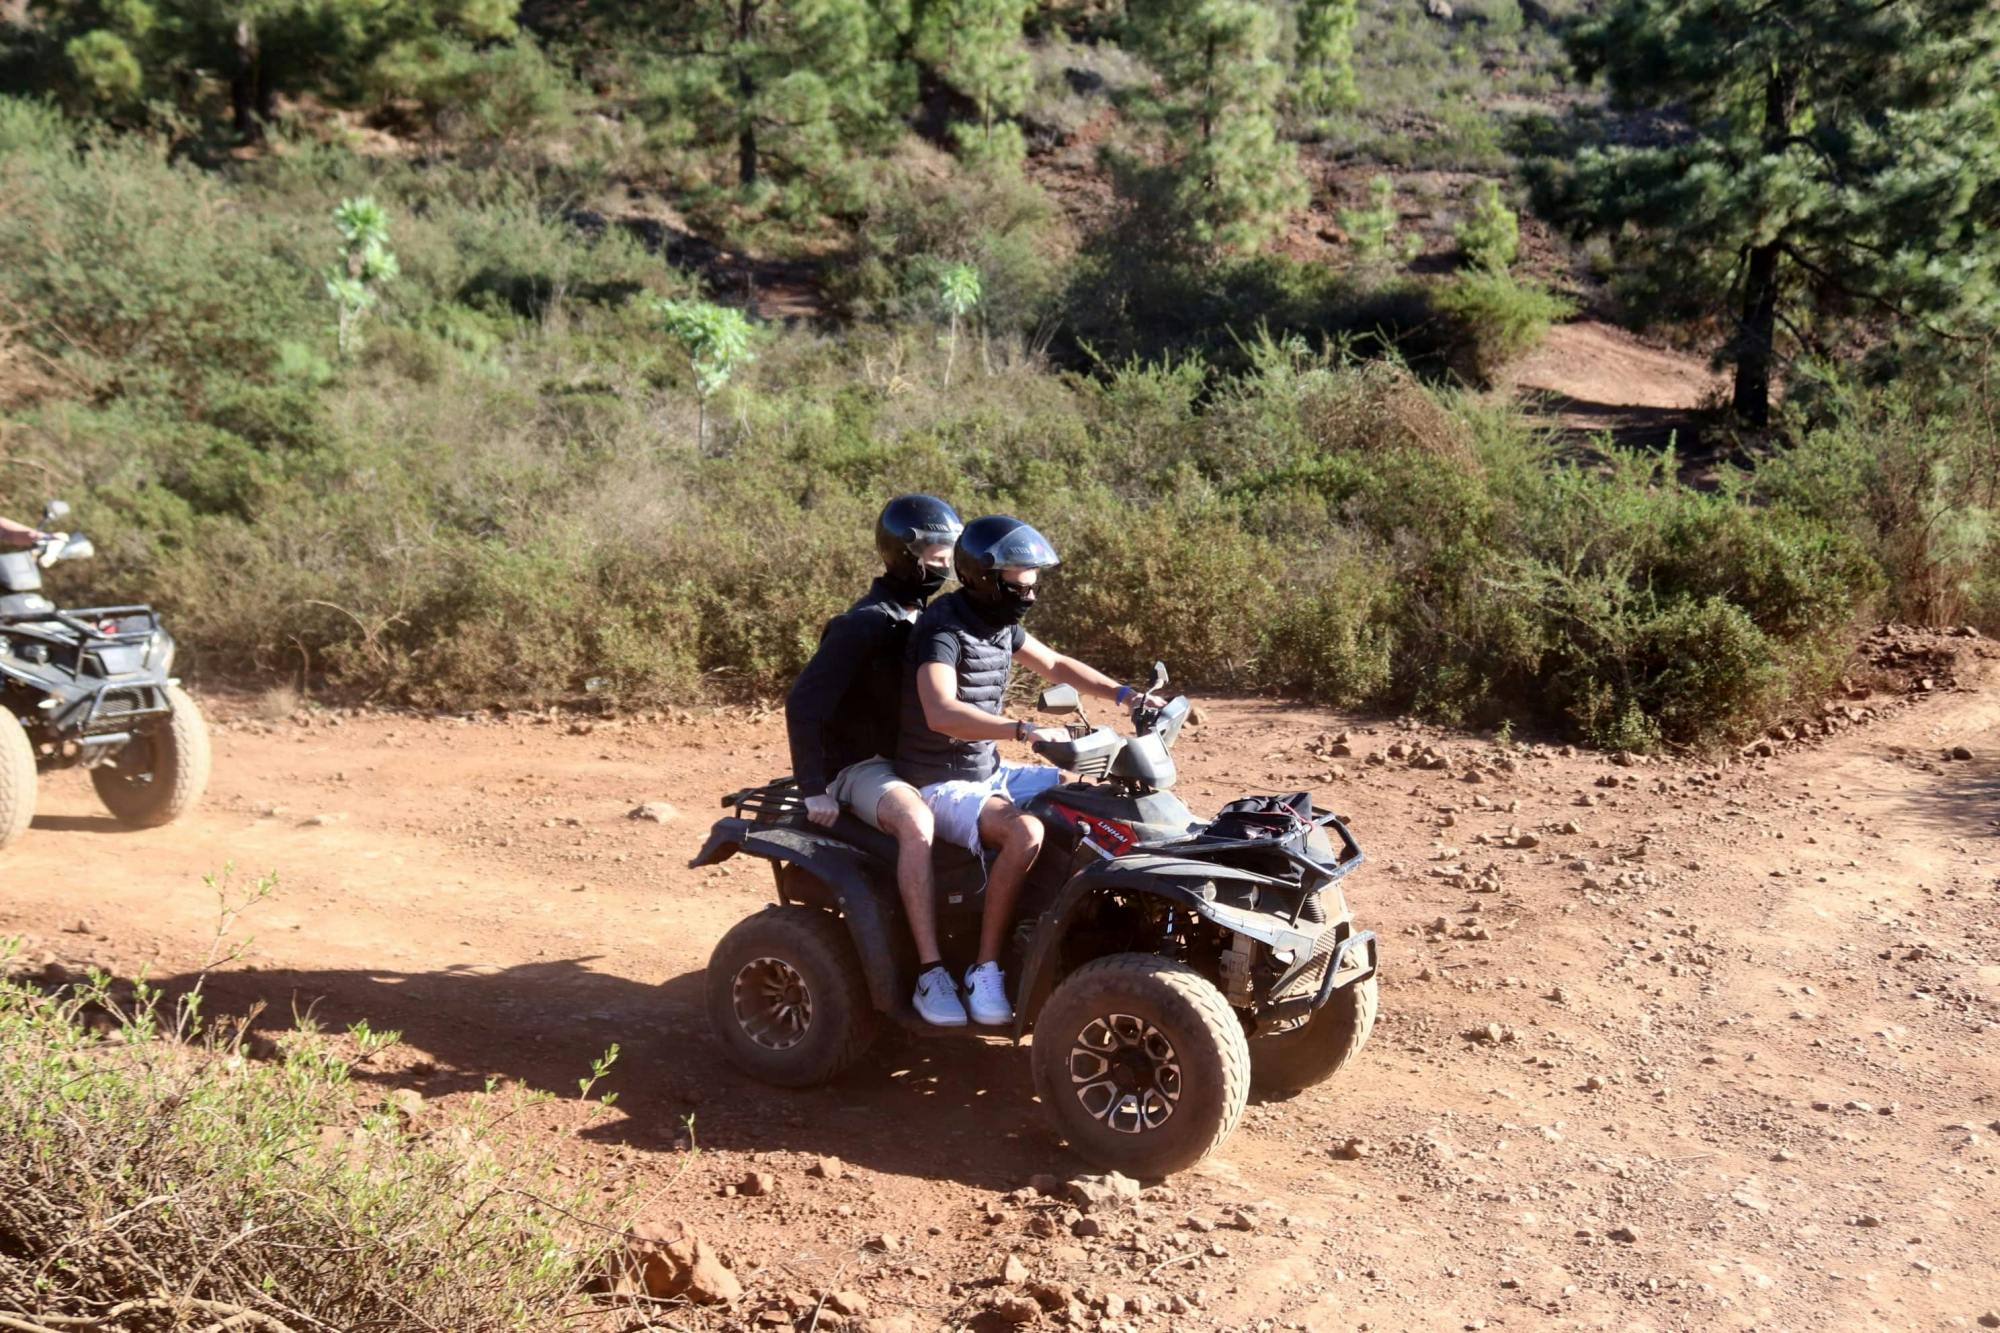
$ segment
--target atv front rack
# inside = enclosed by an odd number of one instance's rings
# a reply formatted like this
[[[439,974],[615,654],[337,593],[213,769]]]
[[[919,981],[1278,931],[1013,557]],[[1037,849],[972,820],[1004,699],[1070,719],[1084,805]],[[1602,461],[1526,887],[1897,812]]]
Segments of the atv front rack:
[[[24,622],[53,621],[89,639],[106,640],[114,642],[143,642],[159,629],[159,615],[150,607],[143,604],[95,608],[51,609],[0,614],[0,622],[18,627]],[[126,618],[143,618],[144,624],[129,628],[122,623]],[[117,629],[107,631],[100,626],[106,619],[118,625]]]

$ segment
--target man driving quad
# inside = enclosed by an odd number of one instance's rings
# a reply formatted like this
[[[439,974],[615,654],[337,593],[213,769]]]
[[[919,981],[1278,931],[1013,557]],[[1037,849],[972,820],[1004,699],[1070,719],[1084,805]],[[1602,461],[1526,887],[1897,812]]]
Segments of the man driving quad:
[[[919,617],[908,641],[910,679],[903,697],[903,717],[895,765],[898,776],[919,789],[940,837],[980,854],[983,847],[996,853],[988,871],[977,958],[964,978],[972,1020],[989,1026],[1013,1021],[998,958],[1024,881],[1042,846],[1043,824],[1017,807],[1062,781],[1062,771],[1046,764],[1019,765],[1000,762],[997,740],[1054,741],[1068,738],[1061,727],[1041,727],[1004,716],[1003,701],[1012,664],[1018,662],[1046,679],[1122,705],[1142,696],[1157,708],[1161,701],[1045,646],[1021,625],[1036,603],[1041,573],[1060,564],[1052,545],[1036,530],[1014,516],[992,515],[975,520],[959,535],[952,558],[962,588],[936,601]],[[953,982],[935,953],[920,959],[919,995]]]
[[[914,788],[899,778],[889,758],[896,750],[907,638],[919,612],[947,582],[953,543],[964,526],[950,504],[925,494],[892,498],[878,517],[874,538],[885,569],[860,599],[824,627],[819,646],[787,695],[786,720],[794,773],[813,824],[831,826],[844,806],[869,825],[897,838],[898,886],[921,960],[938,961],[931,851],[934,820]],[[968,1019],[953,987],[926,986],[920,981],[912,1004],[927,1023],[962,1027]]]

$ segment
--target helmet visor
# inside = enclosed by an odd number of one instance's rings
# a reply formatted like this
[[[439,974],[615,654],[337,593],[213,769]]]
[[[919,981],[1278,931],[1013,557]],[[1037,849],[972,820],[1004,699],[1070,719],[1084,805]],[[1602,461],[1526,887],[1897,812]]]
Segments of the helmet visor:
[[[1023,524],[1012,530],[994,544],[990,552],[992,568],[1017,570],[1052,568],[1060,563],[1052,546],[1039,532]]]
[[[950,573],[953,562],[953,547],[949,539],[928,539],[920,537],[905,544],[907,551],[920,569],[930,568]]]

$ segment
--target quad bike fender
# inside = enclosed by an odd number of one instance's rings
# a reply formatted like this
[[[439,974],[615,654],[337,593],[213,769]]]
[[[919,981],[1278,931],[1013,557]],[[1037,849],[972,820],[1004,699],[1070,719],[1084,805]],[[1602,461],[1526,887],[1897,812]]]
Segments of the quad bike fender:
[[[1240,868],[1161,855],[1141,854],[1099,861],[1076,875],[1038,919],[1033,933],[1034,944],[1025,961],[1016,1010],[1016,1040],[1025,1033],[1056,983],[1056,965],[1064,937],[1088,900],[1106,891],[1145,894],[1180,906],[1197,916],[1280,950],[1292,950],[1300,957],[1310,957],[1320,935],[1332,926],[1301,922],[1294,926],[1288,917],[1218,901],[1217,885],[1224,882],[1277,886],[1281,882]]]
[[[707,839],[697,856],[688,863],[690,868],[699,868],[719,864],[730,859],[741,850],[743,841],[752,826],[750,821],[735,817],[724,817],[715,822]]]
[[[739,853],[767,860],[779,869],[778,881],[780,900],[839,910],[861,962],[873,1005],[883,1012],[896,1008],[900,975],[896,946],[905,931],[871,878],[876,868],[863,852],[836,838],[803,828],[760,826],[739,818],[727,817],[718,820],[694,866],[716,864]],[[808,877],[815,891],[801,894],[798,877],[784,872],[793,869]]]

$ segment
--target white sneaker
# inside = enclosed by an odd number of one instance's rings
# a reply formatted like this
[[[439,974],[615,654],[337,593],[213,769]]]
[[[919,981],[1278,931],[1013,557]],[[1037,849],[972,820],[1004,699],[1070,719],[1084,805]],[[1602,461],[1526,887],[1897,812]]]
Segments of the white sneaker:
[[[972,969],[965,975],[965,985],[969,998],[969,1008],[973,1021],[983,1025],[999,1025],[1012,1023],[1014,1015],[1006,997],[1004,975],[997,962],[988,962]]]
[[[929,1024],[944,1027],[965,1026],[968,1020],[966,1011],[957,994],[957,988],[948,970],[940,962],[919,976],[912,1002],[920,1017]]]

